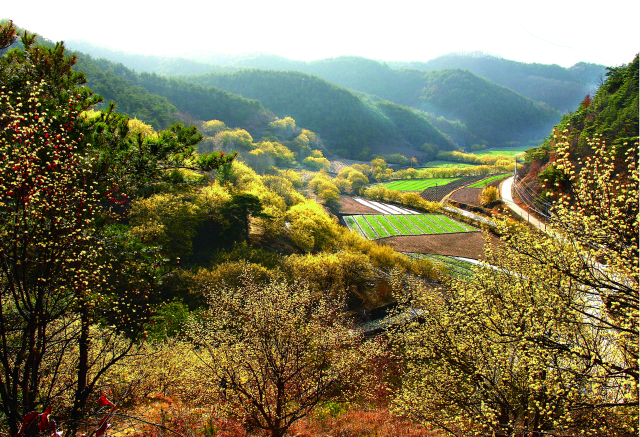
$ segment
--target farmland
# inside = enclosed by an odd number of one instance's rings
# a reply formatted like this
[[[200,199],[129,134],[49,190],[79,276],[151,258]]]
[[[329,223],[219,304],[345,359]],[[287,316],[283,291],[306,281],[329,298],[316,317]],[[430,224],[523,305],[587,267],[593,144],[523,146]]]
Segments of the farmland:
[[[344,216],[343,218],[348,228],[371,240],[386,237],[406,235],[427,235],[451,233],[463,233],[476,231],[476,229],[465,224],[456,221],[442,214],[399,214],[395,215],[387,214],[376,214],[374,215],[352,215]]]
[[[471,167],[474,165],[472,164],[455,162],[451,161],[431,161],[419,169],[443,168],[454,168],[467,167]]]
[[[529,146],[522,146],[520,147],[505,149],[488,150],[482,151],[473,152],[476,156],[491,155],[504,155],[513,156],[523,154],[527,150],[533,147]]]
[[[386,183],[384,185],[387,189],[394,191],[422,191],[428,188],[439,186],[443,186],[462,178],[431,178],[429,179],[421,179],[397,181]]]
[[[467,188],[483,188],[487,186],[492,184],[492,183],[505,178],[510,175],[506,174],[501,174],[503,175],[499,175],[493,176],[468,186]]]

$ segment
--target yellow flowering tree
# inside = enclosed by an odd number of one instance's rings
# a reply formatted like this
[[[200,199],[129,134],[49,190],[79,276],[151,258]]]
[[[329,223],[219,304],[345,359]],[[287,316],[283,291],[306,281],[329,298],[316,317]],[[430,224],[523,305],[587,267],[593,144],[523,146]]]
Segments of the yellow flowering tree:
[[[403,306],[411,317],[390,336],[407,361],[407,372],[394,406],[400,411],[426,424],[438,427],[456,435],[475,435],[482,433],[505,436],[532,433],[539,435],[638,435],[638,179],[637,146],[630,148],[624,159],[616,159],[615,151],[598,140],[592,141],[593,154],[579,165],[570,160],[567,144],[559,140],[557,165],[572,185],[571,193],[556,204],[554,225],[548,234],[508,221],[501,222],[504,244],[487,249],[487,267],[479,268],[473,280],[449,280],[441,290],[428,289],[421,284],[406,286],[395,283],[400,296],[407,296]],[[621,160],[626,170],[620,173]]]
[[[318,403],[332,397],[340,385],[355,377],[361,357],[359,351],[360,337],[347,325],[342,305],[329,299],[326,294],[318,294],[311,291],[307,284],[273,281],[267,284],[254,280],[246,274],[240,287],[210,290],[209,310],[198,320],[191,320],[188,330],[200,356],[203,389],[214,393],[221,401],[218,407],[231,416],[243,419],[252,426],[267,431],[274,437],[282,437],[295,422],[309,414]]]

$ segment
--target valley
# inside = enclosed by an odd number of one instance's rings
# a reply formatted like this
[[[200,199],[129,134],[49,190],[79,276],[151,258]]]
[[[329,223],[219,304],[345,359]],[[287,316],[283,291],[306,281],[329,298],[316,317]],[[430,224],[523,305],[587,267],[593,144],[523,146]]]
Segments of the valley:
[[[638,54],[629,64],[611,67],[581,62],[569,67],[512,61],[489,55],[451,54],[423,62],[384,62],[349,55],[306,62],[265,55],[218,57],[224,65],[201,59],[134,57],[87,45],[54,43],[2,21],[0,27],[0,427],[7,436],[154,436],[297,437],[432,436],[638,436],[638,225]],[[531,225],[541,213],[546,219],[542,228]]]

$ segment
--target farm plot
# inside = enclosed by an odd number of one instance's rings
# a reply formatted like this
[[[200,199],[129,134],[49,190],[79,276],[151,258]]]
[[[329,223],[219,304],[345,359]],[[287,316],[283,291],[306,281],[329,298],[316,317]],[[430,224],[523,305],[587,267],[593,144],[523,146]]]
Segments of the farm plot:
[[[508,174],[503,174],[499,175],[496,175],[480,181],[468,186],[467,188],[483,188],[487,186],[492,184],[492,183],[500,180],[505,178],[510,175]]]
[[[413,259],[427,259],[435,263],[443,266],[451,273],[457,276],[468,277],[472,277],[474,273],[473,270],[473,264],[469,262],[461,260],[455,257],[430,254],[408,253],[403,253]]]
[[[345,222],[350,229],[371,240],[381,238],[397,236],[427,235],[453,233],[460,233],[473,232],[478,230],[457,222],[454,220],[441,214],[434,214],[388,215],[380,214],[378,215],[359,215],[343,216]]]
[[[442,168],[455,168],[470,167],[475,164],[462,163],[449,161],[431,161],[424,166],[419,169]]]
[[[460,179],[461,178],[432,178],[430,179],[419,179],[411,180],[395,181],[383,184],[387,189],[394,191],[422,191],[428,188],[438,186],[443,186]]]

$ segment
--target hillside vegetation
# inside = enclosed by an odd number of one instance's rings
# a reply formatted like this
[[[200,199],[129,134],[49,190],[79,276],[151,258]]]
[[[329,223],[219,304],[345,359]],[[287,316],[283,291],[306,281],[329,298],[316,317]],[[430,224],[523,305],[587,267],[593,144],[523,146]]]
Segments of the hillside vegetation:
[[[579,63],[570,68],[564,68],[557,65],[552,65],[518,62],[484,54],[449,54],[431,60],[427,62],[396,62],[390,64],[396,68],[408,68],[423,71],[434,71],[446,69],[466,69],[476,75],[490,80],[494,83],[507,87],[518,93],[535,101],[543,102],[561,112],[573,110],[587,93],[592,92],[599,84],[605,72],[605,67],[597,64]]]
[[[610,68],[600,90],[564,118],[542,147],[529,151],[521,176],[538,181],[554,215],[543,232],[511,217],[498,205],[488,218],[440,204],[442,190],[490,184],[481,195],[486,214],[497,202],[497,180],[514,167],[513,156],[445,150],[454,141],[438,132],[418,109],[351,91],[306,73],[253,70],[199,76],[262,97],[254,101],[213,86],[133,71],[121,65],[68,53],[63,43],[49,44],[7,22],[0,24],[0,398],[0,425],[3,435],[18,437],[104,437],[111,435],[210,437],[360,436],[588,436],[637,437],[639,430],[639,292],[638,55],[629,65]],[[421,102],[463,112],[456,102],[468,95],[495,101],[504,108],[531,102],[461,69],[423,74],[430,86],[420,91]],[[410,168],[391,168],[383,157],[357,162],[328,162],[326,146],[345,154],[372,155],[366,148],[383,138],[442,161],[470,165],[418,168],[418,159],[389,155],[396,162],[412,163]],[[149,118],[149,124],[118,111],[86,84],[88,76],[93,86],[120,100],[122,109]],[[479,260],[477,264],[437,255],[455,246]],[[466,124],[429,116],[463,136]],[[314,110],[332,118],[333,127],[314,117]]]
[[[627,177],[628,169],[624,163],[623,158],[628,151],[637,147],[638,137],[638,96],[639,92],[638,77],[638,55],[629,65],[607,68],[606,80],[593,97],[589,95],[582,102],[576,111],[566,115],[540,147],[527,151],[525,167],[520,172],[525,181],[534,192],[557,198],[561,194],[566,192],[570,186],[569,182],[555,163],[560,157],[558,135],[566,135],[569,147],[564,153],[569,153],[568,158],[577,168],[582,168],[584,160],[593,154],[593,140],[597,139],[615,152],[617,163],[617,168],[614,176],[623,178]]]
[[[261,70],[244,70],[239,72],[228,74],[212,74],[187,77],[186,79],[207,86],[215,86],[249,98],[259,100],[265,106],[272,110],[281,118],[291,116],[300,124],[320,134],[324,141],[339,155],[354,158],[361,154],[367,158],[367,149],[381,145],[406,145],[418,150],[426,141],[443,149],[453,149],[453,143],[445,138],[428,120],[419,114],[397,108],[394,112],[390,106],[381,104],[393,117],[388,117],[374,105],[346,90],[317,77],[293,71],[285,72]]]

